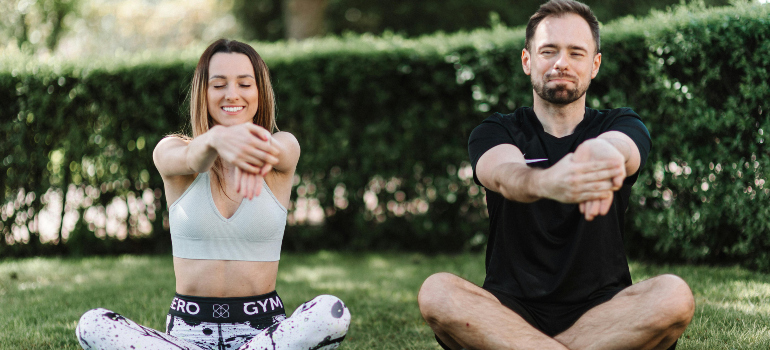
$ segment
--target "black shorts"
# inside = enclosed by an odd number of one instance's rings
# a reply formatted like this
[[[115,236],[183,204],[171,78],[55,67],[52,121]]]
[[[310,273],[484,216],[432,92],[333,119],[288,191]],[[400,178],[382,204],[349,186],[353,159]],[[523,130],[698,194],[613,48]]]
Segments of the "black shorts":
[[[608,291],[595,298],[587,302],[571,304],[534,302],[523,302],[494,290],[486,290],[492,294],[505,306],[519,315],[532,326],[550,337],[556,336],[569,328],[584,314],[591,309],[611,299],[624,288]],[[439,344],[446,350],[450,350],[437,336],[436,338]],[[675,343],[668,350],[674,349],[677,343]]]
[[[495,290],[486,289],[492,294],[505,306],[519,315],[532,326],[550,337],[553,337],[563,332],[573,325],[581,316],[591,309],[613,298],[617,294],[624,288],[617,289],[608,291],[588,301],[568,304],[560,303],[534,302],[524,302]]]

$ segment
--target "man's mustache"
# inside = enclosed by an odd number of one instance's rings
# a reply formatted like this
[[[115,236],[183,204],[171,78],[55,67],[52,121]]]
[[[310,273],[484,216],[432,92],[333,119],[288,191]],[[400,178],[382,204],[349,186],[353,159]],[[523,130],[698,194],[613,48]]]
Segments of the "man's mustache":
[[[556,79],[566,79],[572,81],[577,81],[576,76],[570,74],[559,72],[557,73],[547,73],[545,76],[546,81],[548,81]]]

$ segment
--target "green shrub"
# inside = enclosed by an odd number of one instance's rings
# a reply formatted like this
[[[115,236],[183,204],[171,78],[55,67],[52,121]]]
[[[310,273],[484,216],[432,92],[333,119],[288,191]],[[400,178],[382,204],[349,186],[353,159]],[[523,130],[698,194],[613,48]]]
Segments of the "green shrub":
[[[531,84],[519,67],[524,30],[498,27],[468,33],[428,36],[409,40],[398,37],[347,36],[287,44],[254,44],[270,66],[279,106],[278,126],[295,134],[303,147],[284,245],[288,250],[341,249],[402,249],[447,252],[482,248],[488,223],[482,190],[471,182],[466,147],[468,133],[492,111],[506,112],[531,103]],[[633,195],[626,230],[629,254],[643,258],[704,262],[742,261],[757,268],[770,269],[766,252],[770,246],[770,211],[763,167],[768,158],[764,132],[768,122],[770,34],[770,5],[741,5],[731,8],[656,13],[642,20],[624,19],[603,27],[603,67],[587,94],[591,108],[630,106],[640,114],[653,135],[653,148]],[[199,47],[178,55],[141,56],[110,62],[32,64],[6,57],[0,70],[0,93],[13,98],[0,106],[3,137],[0,141],[0,187],[3,191],[1,256],[49,253],[86,254],[169,250],[163,185],[151,161],[151,150],[159,139],[186,124],[185,99]],[[43,208],[51,189],[72,198],[63,211],[86,219],[68,223],[66,244],[41,244],[37,235],[41,219],[30,221]],[[28,244],[8,244],[15,233],[22,227],[32,232]],[[116,217],[109,225],[103,218],[108,209]]]

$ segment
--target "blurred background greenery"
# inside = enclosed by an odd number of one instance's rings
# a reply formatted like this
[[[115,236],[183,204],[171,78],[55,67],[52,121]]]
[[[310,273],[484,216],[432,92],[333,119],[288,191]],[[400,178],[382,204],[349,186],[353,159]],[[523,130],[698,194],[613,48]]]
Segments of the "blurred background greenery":
[[[483,189],[474,184],[465,146],[470,131],[492,112],[506,112],[531,103],[532,88],[520,65],[524,22],[538,2],[467,1],[361,2],[354,0],[219,1],[5,0],[0,3],[0,207],[0,258],[39,255],[77,255],[170,252],[167,215],[161,180],[150,158],[153,147],[164,135],[185,130],[188,86],[199,54],[209,41],[221,36],[250,39],[270,67],[278,104],[278,126],[297,135],[303,147],[289,212],[285,251],[346,250],[453,252],[484,250],[488,222]],[[631,107],[642,116],[653,137],[653,149],[631,197],[625,235],[629,256],[657,261],[735,263],[770,272],[770,192],[764,167],[770,163],[770,117],[770,46],[770,4],[765,0],[736,1],[728,6],[702,1],[672,7],[663,2],[588,1],[602,18],[603,63],[600,74],[592,83],[587,102],[592,108]],[[300,8],[316,16],[316,21],[295,14]],[[317,25],[290,29],[296,20]],[[298,39],[302,36],[327,35],[320,38]]]
[[[366,33],[379,34],[390,32],[407,37],[412,37],[442,31],[448,33],[499,24],[513,27],[526,24],[528,18],[543,1],[537,0],[294,0],[1,0],[0,5],[0,52],[20,52],[45,57],[51,56],[80,59],[96,56],[118,56],[148,50],[182,49],[192,44],[208,43],[220,37],[231,37],[246,40],[272,41],[351,33]],[[586,0],[598,17],[604,23],[623,16],[645,16],[653,9],[663,10],[684,0],[652,0],[638,1],[616,0]],[[727,6],[731,0],[702,0],[705,6]]]

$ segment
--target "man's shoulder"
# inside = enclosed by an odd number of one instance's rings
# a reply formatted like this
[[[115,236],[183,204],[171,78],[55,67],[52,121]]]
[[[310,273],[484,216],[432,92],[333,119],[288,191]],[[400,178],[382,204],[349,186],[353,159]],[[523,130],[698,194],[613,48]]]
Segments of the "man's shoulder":
[[[529,114],[532,108],[526,107],[520,107],[510,113],[504,114],[505,113],[496,112],[488,116],[481,124],[486,124],[488,123],[497,124],[508,127],[519,125],[526,122]]]
[[[587,108],[589,112],[596,116],[599,116],[603,118],[608,118],[613,119],[623,117],[632,117],[641,120],[640,116],[630,107],[617,107],[619,108],[595,110],[595,109]]]

